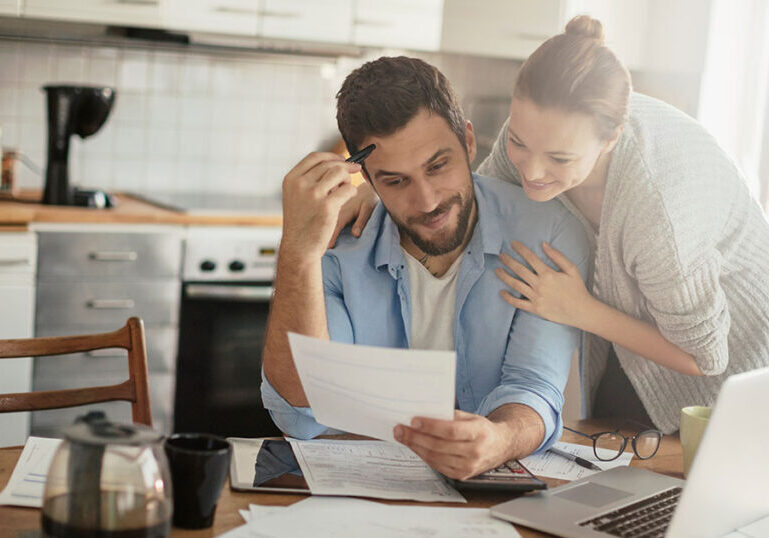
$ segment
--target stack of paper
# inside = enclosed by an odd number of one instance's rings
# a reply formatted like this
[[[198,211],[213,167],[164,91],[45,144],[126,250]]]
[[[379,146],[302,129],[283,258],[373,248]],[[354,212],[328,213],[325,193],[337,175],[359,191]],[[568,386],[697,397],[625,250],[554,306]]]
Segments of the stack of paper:
[[[359,496],[377,498],[412,500],[427,502],[466,502],[463,496],[446,482],[431,468],[412,451],[403,445],[379,441],[352,441],[318,440],[302,441],[290,439],[292,449],[311,492],[315,495]]]
[[[546,477],[572,481],[600,472],[580,466],[571,460],[548,451],[529,456],[519,460],[531,473],[539,477]],[[552,446],[596,464],[602,470],[606,470],[620,466],[628,466],[633,456],[633,452],[625,452],[616,459],[611,461],[603,461],[596,458],[592,446],[587,446],[559,441]],[[607,457],[611,457],[615,452],[605,449],[598,449]]]
[[[288,536],[306,536],[336,538],[340,536],[365,536],[369,538],[431,538],[437,536],[463,538],[469,536],[515,538],[521,536],[511,524],[491,517],[488,509],[432,507],[387,505],[365,500],[329,497],[311,497],[287,507],[251,506],[248,512],[242,511],[246,524],[220,536],[224,538],[268,538]]]

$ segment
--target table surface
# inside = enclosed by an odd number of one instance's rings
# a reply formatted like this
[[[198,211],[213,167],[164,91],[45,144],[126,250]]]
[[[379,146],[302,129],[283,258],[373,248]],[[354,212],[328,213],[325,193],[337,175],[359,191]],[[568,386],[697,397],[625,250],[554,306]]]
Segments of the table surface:
[[[307,497],[303,495],[298,495],[244,492],[236,492],[226,486],[220,499],[213,527],[205,530],[192,531],[173,528],[171,535],[175,537],[203,537],[216,536],[245,523],[237,511],[240,509],[248,509],[249,504],[287,506]],[[36,535],[40,528],[40,509],[0,506],[0,536],[7,537],[29,538]],[[664,437],[658,452],[654,457],[648,460],[640,460],[634,457],[630,466],[643,468],[678,478],[682,478],[682,460],[680,442],[677,434]],[[439,503],[419,503],[429,505],[486,508],[511,499],[510,493],[466,492],[467,504]],[[5,487],[21,452],[21,447],[0,448],[0,489]],[[566,424],[585,433],[593,433],[613,429],[614,424],[605,421],[588,420]],[[563,441],[590,445],[590,440],[564,430]],[[548,535],[520,526],[515,527],[525,537],[539,537]],[[549,487],[556,487],[566,481],[544,478]],[[417,504],[409,501],[381,501],[390,504]],[[633,431],[625,431],[625,435],[632,435]]]

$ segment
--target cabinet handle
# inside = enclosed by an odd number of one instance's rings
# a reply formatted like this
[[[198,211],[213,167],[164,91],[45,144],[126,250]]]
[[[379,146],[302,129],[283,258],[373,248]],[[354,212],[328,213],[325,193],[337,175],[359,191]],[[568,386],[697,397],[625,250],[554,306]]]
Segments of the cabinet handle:
[[[190,298],[197,299],[217,299],[247,302],[269,302],[273,293],[273,288],[270,286],[234,286],[194,284],[190,284],[185,287],[185,295]]]
[[[89,259],[97,261],[133,261],[137,260],[138,256],[137,252],[133,251],[98,251],[89,253]]]
[[[92,299],[87,302],[88,308],[97,309],[130,309],[135,306],[135,302],[131,299]]]
[[[160,1],[161,0],[112,0],[114,3],[132,5],[151,5],[158,6]]]
[[[301,14],[293,12],[286,12],[263,10],[256,12],[263,17],[288,18],[299,18]]]
[[[260,11],[256,9],[242,8],[231,6],[218,6],[213,10],[218,13],[233,14],[246,15],[255,16],[260,14]]]
[[[18,259],[0,259],[0,267],[21,266],[31,266],[31,260],[27,258],[20,258]]]
[[[393,22],[389,22],[380,20],[376,20],[354,19],[353,24],[356,26],[380,27],[380,28],[393,26]]]

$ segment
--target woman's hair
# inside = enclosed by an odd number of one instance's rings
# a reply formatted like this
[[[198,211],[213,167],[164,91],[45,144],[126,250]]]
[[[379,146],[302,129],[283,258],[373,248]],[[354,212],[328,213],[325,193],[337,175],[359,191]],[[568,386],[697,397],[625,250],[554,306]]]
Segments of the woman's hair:
[[[581,112],[594,118],[598,136],[602,139],[608,139],[612,137],[616,128],[625,122],[631,89],[630,73],[610,49],[604,45],[603,27],[599,21],[581,14],[568,21],[564,32],[545,41],[524,63],[517,78],[513,97],[529,99],[540,107],[558,108],[571,112]]]

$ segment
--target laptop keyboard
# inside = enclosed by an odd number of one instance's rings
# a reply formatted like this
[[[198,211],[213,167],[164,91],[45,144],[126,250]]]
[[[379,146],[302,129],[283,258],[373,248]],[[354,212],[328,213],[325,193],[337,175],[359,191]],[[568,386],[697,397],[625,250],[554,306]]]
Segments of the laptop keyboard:
[[[602,514],[587,521],[582,522],[578,525],[615,536],[626,538],[662,538],[672,518],[673,513],[682,491],[682,487],[674,487],[607,513]]]

